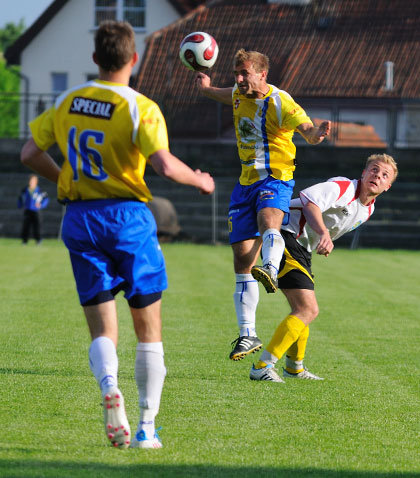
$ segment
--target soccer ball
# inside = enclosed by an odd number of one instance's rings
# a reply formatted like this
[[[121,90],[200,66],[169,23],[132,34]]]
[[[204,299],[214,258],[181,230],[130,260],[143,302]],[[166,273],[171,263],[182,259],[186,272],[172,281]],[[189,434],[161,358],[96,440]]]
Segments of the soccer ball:
[[[179,55],[182,62],[188,69],[198,71],[204,71],[211,67],[215,64],[218,54],[219,48],[214,38],[206,32],[193,32],[186,36],[181,42]]]

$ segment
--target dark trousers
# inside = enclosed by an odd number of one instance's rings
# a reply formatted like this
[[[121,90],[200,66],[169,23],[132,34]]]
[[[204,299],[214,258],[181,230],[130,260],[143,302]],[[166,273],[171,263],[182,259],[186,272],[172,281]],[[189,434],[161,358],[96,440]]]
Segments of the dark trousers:
[[[41,233],[40,228],[41,224],[39,212],[30,210],[25,210],[24,212],[22,230],[21,236],[24,243],[28,241],[31,229],[32,229],[34,237],[37,242],[41,242]]]

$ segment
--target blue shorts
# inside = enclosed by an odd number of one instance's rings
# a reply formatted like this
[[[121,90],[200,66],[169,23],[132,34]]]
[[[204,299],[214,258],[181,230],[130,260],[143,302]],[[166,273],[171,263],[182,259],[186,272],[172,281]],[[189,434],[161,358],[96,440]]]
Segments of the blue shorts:
[[[268,207],[279,209],[284,212],[283,225],[287,225],[289,221],[289,207],[295,181],[281,181],[270,176],[265,179],[248,186],[243,186],[237,183],[232,193],[230,203],[228,216],[229,238],[231,244],[260,236],[258,231],[257,214],[260,209]]]
[[[135,200],[113,199],[81,201],[69,203],[63,220],[62,238],[69,251],[80,302],[84,304],[101,292],[111,290],[118,287],[125,291],[125,296],[127,300],[137,294],[145,295],[160,292],[167,288],[167,279],[163,255],[157,237],[155,219],[146,204]]]

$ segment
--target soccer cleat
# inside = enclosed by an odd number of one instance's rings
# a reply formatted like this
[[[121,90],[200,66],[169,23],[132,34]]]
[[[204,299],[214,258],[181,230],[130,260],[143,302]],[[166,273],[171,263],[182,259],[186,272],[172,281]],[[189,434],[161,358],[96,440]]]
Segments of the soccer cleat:
[[[297,378],[301,379],[318,380],[324,380],[324,378],[322,378],[308,371],[306,368],[302,371],[298,373],[290,373],[285,369],[283,367],[283,377],[288,378]]]
[[[250,379],[252,380],[267,381],[271,381],[281,383],[285,383],[283,379],[279,376],[273,364],[268,364],[267,366],[260,369],[256,369],[253,364],[250,373]]]
[[[137,432],[130,445],[130,448],[135,448],[152,449],[162,448],[162,443],[156,430],[152,439],[148,439],[144,430],[139,430],[141,431]]]
[[[120,449],[129,448],[131,433],[129,424],[126,415],[123,396],[121,392],[116,388],[112,388],[104,395],[103,400],[104,419],[105,431],[107,437],[113,446]]]
[[[261,283],[265,288],[267,293],[274,293],[277,289],[277,275],[275,269],[268,264],[264,266],[252,266],[251,273],[254,279]]]
[[[262,348],[262,343],[260,339],[256,336],[240,336],[231,343],[233,347],[232,351],[229,356],[230,360],[238,361],[242,359],[249,354],[254,353]]]

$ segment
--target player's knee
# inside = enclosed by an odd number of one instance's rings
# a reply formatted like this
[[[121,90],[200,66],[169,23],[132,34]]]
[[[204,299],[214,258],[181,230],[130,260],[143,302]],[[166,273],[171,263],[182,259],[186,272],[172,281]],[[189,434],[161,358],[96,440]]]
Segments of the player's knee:
[[[309,318],[311,322],[314,320],[315,320],[319,313],[319,309],[318,304],[314,303],[316,304],[311,304],[311,305],[308,309]]]

